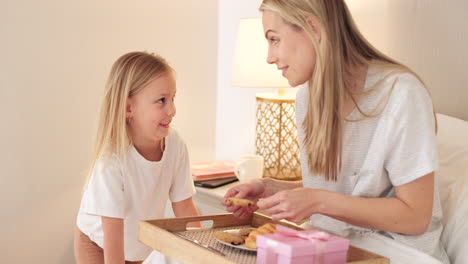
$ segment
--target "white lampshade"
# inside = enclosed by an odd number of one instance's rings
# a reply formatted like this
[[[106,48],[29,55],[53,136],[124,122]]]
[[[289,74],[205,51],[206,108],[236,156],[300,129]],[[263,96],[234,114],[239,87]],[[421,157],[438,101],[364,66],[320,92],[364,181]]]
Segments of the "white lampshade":
[[[278,70],[276,65],[267,64],[268,43],[264,36],[263,28],[261,18],[249,18],[247,19],[241,19],[238,28],[235,50],[233,59],[232,78],[232,85],[237,87],[266,88],[287,88],[291,86],[287,83],[287,79],[282,76],[281,71]]]

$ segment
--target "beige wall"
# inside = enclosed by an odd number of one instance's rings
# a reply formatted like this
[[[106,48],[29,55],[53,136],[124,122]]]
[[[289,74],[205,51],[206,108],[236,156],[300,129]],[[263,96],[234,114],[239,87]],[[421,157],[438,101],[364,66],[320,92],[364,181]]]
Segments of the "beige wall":
[[[0,195],[1,211],[0,248],[2,263],[73,263],[72,246],[72,232],[80,197],[80,191],[97,123],[98,108],[105,79],[114,60],[123,53],[135,50],[144,50],[158,52],[167,58],[176,69],[178,81],[177,114],[174,125],[186,140],[193,160],[198,161],[213,158],[214,152],[217,18],[217,0],[193,1],[189,0],[177,1],[150,0],[134,1],[52,1],[15,0],[0,3],[0,112],[2,116],[0,123],[0,173],[2,188]]]
[[[468,21],[467,17],[468,1],[464,0],[451,0],[445,1],[431,0],[346,0],[364,35],[377,47],[392,57],[408,65],[424,79],[432,95],[436,111],[442,113],[463,119],[468,121]]]

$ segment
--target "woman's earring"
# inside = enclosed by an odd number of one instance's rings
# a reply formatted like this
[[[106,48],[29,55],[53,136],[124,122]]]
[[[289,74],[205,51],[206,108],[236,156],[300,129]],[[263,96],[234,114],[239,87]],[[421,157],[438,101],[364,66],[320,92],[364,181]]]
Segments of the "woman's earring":
[[[129,125],[131,124],[132,119],[133,118],[129,117],[127,118],[126,119],[126,124]]]

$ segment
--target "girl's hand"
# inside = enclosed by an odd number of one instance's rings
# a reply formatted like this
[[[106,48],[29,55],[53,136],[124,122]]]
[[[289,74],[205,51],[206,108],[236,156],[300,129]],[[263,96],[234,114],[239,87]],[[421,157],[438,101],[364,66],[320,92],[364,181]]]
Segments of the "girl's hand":
[[[284,219],[292,222],[299,223],[308,218],[313,214],[318,213],[320,208],[319,194],[320,190],[305,188],[296,188],[296,189],[280,191],[273,195],[267,198],[261,199],[257,202],[257,206],[261,209],[266,211],[271,216],[274,221],[278,221]]]
[[[227,207],[227,211],[232,212],[235,217],[244,218],[248,216],[258,209],[256,204],[252,206],[248,207],[242,206],[238,206],[234,205],[227,201],[227,198],[231,197],[242,198],[251,200],[255,202],[265,194],[266,188],[264,184],[261,179],[257,180],[254,180],[247,183],[238,185],[228,190],[222,200],[222,204]]]

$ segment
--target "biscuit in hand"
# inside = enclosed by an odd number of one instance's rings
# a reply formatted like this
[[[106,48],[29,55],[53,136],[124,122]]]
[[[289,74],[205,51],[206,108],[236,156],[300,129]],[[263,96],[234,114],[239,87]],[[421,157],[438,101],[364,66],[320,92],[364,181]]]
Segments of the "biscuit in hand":
[[[227,198],[227,200],[228,202],[235,205],[249,207],[254,205],[255,204],[254,201],[252,201],[247,199],[232,197]]]
[[[244,243],[244,238],[234,234],[222,231],[218,231],[214,233],[214,236],[218,239],[224,242],[229,243],[233,245],[239,245]]]

